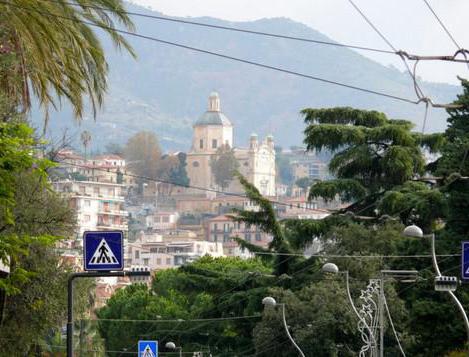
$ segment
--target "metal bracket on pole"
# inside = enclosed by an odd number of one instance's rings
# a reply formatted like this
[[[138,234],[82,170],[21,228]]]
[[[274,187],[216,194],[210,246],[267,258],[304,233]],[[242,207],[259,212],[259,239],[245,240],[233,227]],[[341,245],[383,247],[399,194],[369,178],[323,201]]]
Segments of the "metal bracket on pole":
[[[111,277],[138,276],[150,276],[150,271],[126,271],[104,272],[100,272],[79,272],[70,274],[68,279],[67,312],[67,357],[73,357],[73,283],[74,279],[79,278]]]

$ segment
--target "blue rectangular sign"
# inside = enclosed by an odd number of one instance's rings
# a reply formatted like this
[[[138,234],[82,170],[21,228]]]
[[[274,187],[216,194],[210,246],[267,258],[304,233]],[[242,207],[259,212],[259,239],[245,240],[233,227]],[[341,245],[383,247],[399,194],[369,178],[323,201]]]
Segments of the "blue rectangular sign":
[[[138,341],[138,357],[157,357],[158,355],[158,341],[144,340],[140,340],[142,341]]]
[[[84,245],[84,270],[89,271],[110,271],[123,270],[124,266],[123,251],[123,231],[85,231],[83,237]]]
[[[462,260],[461,264],[462,270],[462,279],[467,280],[469,280],[469,241],[463,241],[462,244],[462,250],[461,254]]]

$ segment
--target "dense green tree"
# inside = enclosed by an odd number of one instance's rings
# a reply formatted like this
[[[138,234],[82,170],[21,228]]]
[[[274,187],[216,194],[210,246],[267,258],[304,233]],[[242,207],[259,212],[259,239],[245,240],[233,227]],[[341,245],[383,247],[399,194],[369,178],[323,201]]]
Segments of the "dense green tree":
[[[103,319],[99,326],[101,334],[106,342],[106,350],[122,351],[125,347],[129,351],[135,351],[138,339],[151,337],[160,340],[161,344],[171,340],[183,346],[186,351],[207,350],[209,345],[214,355],[226,355],[235,353],[249,347],[253,348],[251,332],[259,318],[229,319],[234,316],[253,316],[261,309],[261,300],[266,292],[267,281],[271,281],[272,277],[262,275],[267,274],[270,270],[257,259],[245,260],[237,258],[213,258],[206,256],[193,263],[179,268],[159,272],[154,278],[151,290],[143,285],[133,285],[125,289],[120,290],[108,301],[107,306],[97,312],[99,318]],[[104,319],[148,319],[152,322],[143,322],[109,321]],[[192,321],[196,319],[210,319],[215,317],[214,321]],[[217,318],[228,318],[219,320]]]
[[[188,186],[190,182],[189,177],[188,177],[186,168],[187,164],[186,159],[187,155],[185,153],[181,152],[177,154],[177,156],[178,161],[176,167],[175,167],[170,171],[169,178],[170,182],[172,182],[178,185],[184,186]]]
[[[134,174],[152,179],[157,179],[160,173],[161,159],[162,152],[156,135],[154,133],[146,131],[141,131],[130,138],[127,143],[125,149],[125,155],[126,163],[129,168]]]
[[[309,188],[312,184],[315,181],[309,177],[304,177],[300,178],[295,181],[295,185],[302,189],[303,191],[303,192],[307,193]]]
[[[105,146],[105,153],[110,154],[119,155],[123,156],[124,154],[124,150],[125,150],[124,146],[118,143],[110,143]]]
[[[211,170],[216,184],[223,190],[227,188],[234,177],[236,171],[239,167],[239,163],[234,154],[234,150],[227,145],[224,145],[217,149],[216,155],[213,156],[210,163]]]
[[[115,31],[115,26],[120,25],[132,30],[133,25],[120,0],[103,1],[99,0],[72,3],[65,1],[36,1],[24,2],[15,0],[0,4],[0,53],[10,61],[0,68],[0,90],[10,102],[22,111],[26,111],[30,108],[32,97],[36,96],[42,106],[46,109],[50,105],[57,106],[62,98],[69,101],[77,117],[83,117],[84,97],[89,98],[94,114],[102,102],[107,86],[106,78],[108,67],[101,44],[91,24],[101,27],[104,32],[109,35],[116,46],[124,48],[132,54],[132,49],[125,39]]]
[[[413,125],[410,121],[388,119],[382,112],[359,110],[346,107],[343,108],[317,109],[306,109],[302,111],[308,126],[305,130],[305,141],[308,150],[330,150],[334,154],[329,164],[329,171],[337,177],[333,180],[315,183],[310,189],[310,198],[322,197],[327,200],[332,200],[338,195],[344,201],[358,201],[354,209],[371,214],[376,206],[377,199],[385,192],[403,184],[409,180],[424,173],[425,165],[423,148],[432,153],[436,152],[442,145],[445,139],[439,134],[431,134],[427,135],[411,132]]]
[[[289,158],[285,156],[281,147],[277,146],[275,148],[276,157],[275,155],[276,167],[277,177],[281,183],[286,185],[290,185],[294,182],[294,177],[293,170]]]

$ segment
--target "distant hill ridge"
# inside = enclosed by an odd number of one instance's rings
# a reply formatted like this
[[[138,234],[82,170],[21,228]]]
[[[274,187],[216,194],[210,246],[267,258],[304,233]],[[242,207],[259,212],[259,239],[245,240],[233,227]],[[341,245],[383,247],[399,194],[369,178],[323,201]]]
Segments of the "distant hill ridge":
[[[65,127],[69,127],[69,133],[77,133],[86,129],[92,132],[92,147],[102,149],[107,142],[123,143],[134,133],[140,130],[151,130],[157,133],[165,149],[189,150],[193,122],[206,110],[208,94],[214,90],[220,92],[222,110],[234,124],[236,145],[244,145],[252,131],[260,135],[272,133],[277,144],[284,146],[301,144],[303,123],[298,111],[306,107],[348,106],[383,111],[390,117],[410,120],[421,126],[424,107],[405,103],[340,87],[248,65],[136,38],[129,38],[138,56],[137,61],[116,51],[107,38],[102,38],[110,68],[109,89],[104,108],[95,121],[88,116],[79,127],[74,124],[69,108],[65,108],[59,113],[52,113],[49,133],[58,137]],[[412,83],[407,74],[373,61],[350,49],[260,36],[138,17],[133,17],[138,33],[221,53],[324,78],[408,98],[415,98]],[[191,20],[226,26],[309,38],[324,41],[333,40],[306,25],[284,18],[261,19],[256,21],[235,23],[206,17]],[[424,82],[422,86],[427,95],[439,102],[451,102],[459,91],[457,86]],[[426,126],[428,131],[442,131],[446,126],[446,113],[442,110],[432,110]],[[128,3],[128,11],[160,15],[160,13]],[[35,122],[39,124],[42,116],[39,112],[33,114]]]

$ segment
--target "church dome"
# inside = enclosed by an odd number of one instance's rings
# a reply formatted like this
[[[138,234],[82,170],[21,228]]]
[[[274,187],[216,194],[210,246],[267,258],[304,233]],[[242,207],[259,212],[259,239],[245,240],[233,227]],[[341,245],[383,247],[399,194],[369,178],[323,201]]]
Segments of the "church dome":
[[[208,110],[196,121],[195,126],[210,125],[232,126],[230,120],[221,112],[220,107],[220,99],[218,93],[212,92],[209,97],[208,104]]]

